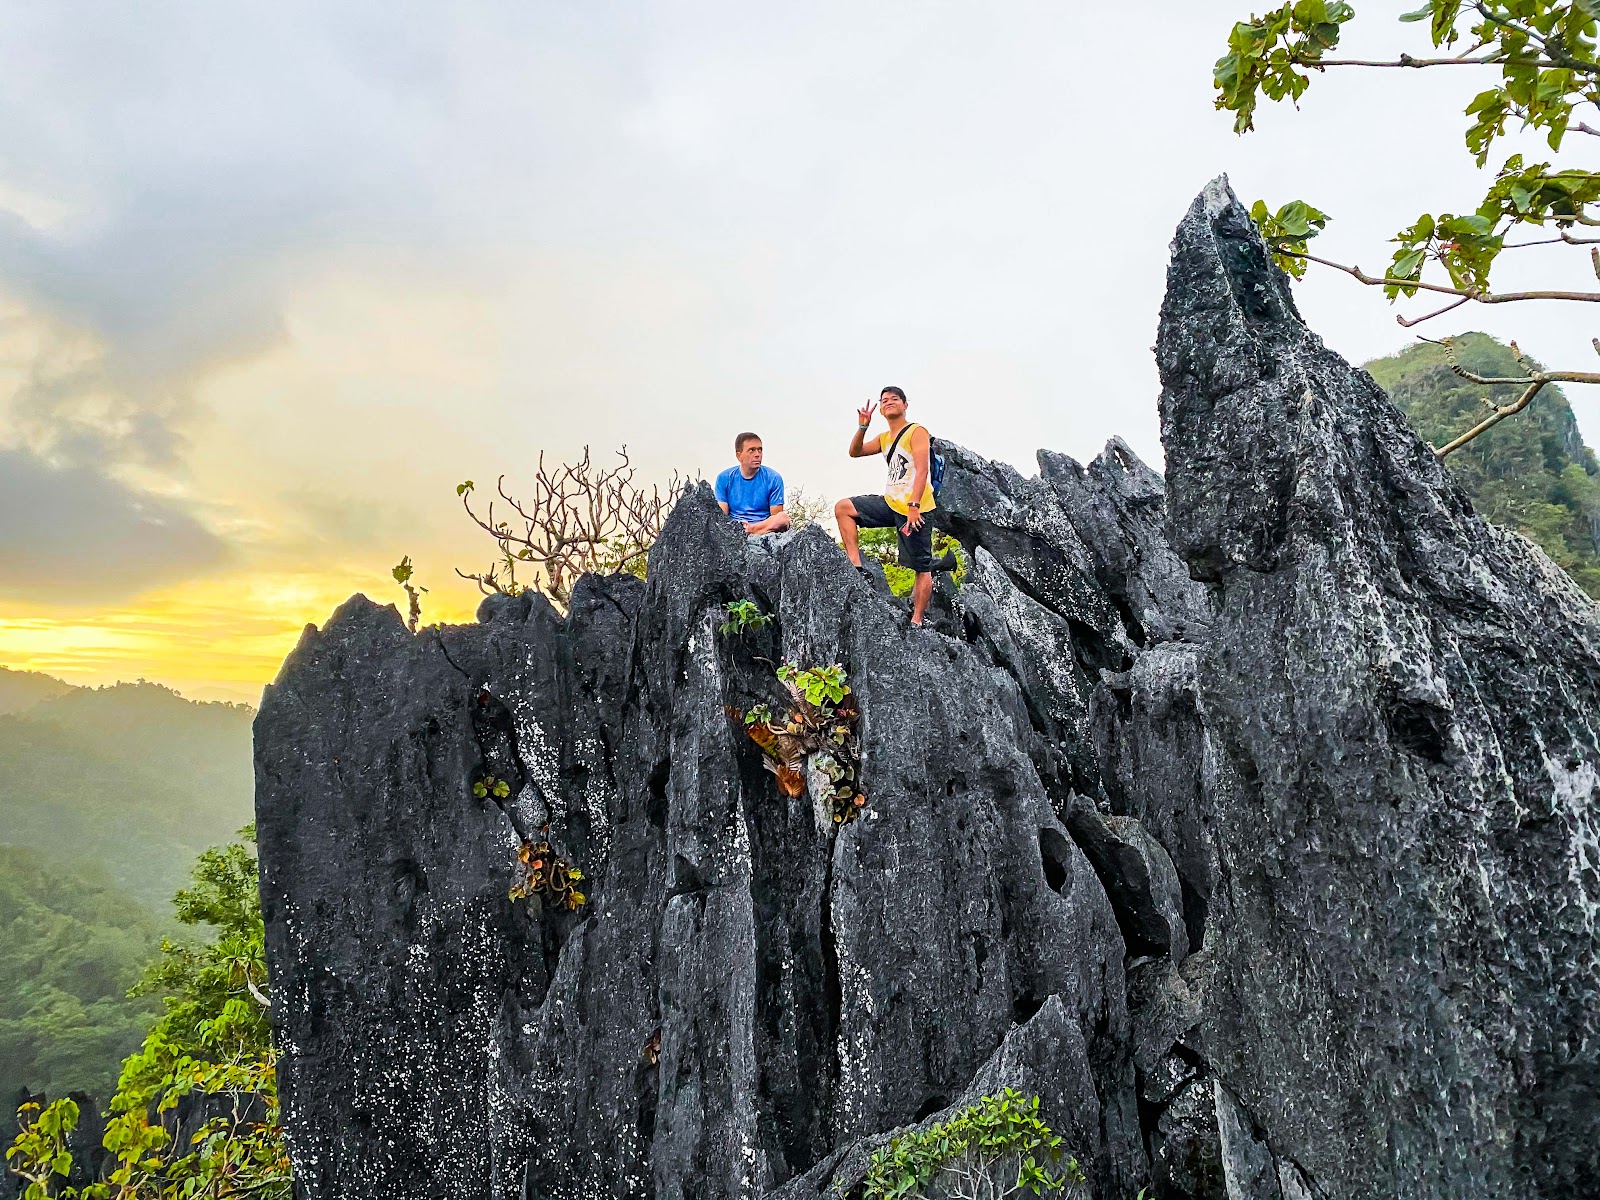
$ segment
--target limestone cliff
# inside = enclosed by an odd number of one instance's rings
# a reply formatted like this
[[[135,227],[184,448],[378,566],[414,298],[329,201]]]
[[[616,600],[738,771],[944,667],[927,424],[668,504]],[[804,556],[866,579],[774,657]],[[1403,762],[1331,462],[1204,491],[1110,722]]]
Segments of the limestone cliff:
[[[356,597],[303,639],[266,695],[256,728],[259,841],[286,1114],[302,1195],[312,1199],[823,1196],[859,1185],[869,1154],[900,1126],[930,1122],[1004,1085],[1028,1091],[1086,1169],[1088,1196],[1260,1200],[1600,1195],[1600,838],[1600,616],[1530,543],[1483,523],[1377,387],[1308,332],[1243,211],[1220,181],[1198,198],[1177,233],[1158,342],[1166,482],[1116,441],[1088,467],[1046,452],[1031,479],[952,445],[940,512],[972,560],[963,588],[939,596],[931,629],[909,630],[901,603],[856,573],[820,529],[747,541],[701,489],[679,503],[649,560],[649,580],[584,578],[565,617],[532,596],[486,600],[477,625],[408,633],[394,610]],[[834,826],[810,796],[786,797],[731,711],[782,701],[771,663],[843,663],[860,709],[862,817]],[[587,902],[574,913],[510,897],[522,843],[546,838],[584,871]],[[776,621],[736,637],[718,632],[727,602],[748,598]]]

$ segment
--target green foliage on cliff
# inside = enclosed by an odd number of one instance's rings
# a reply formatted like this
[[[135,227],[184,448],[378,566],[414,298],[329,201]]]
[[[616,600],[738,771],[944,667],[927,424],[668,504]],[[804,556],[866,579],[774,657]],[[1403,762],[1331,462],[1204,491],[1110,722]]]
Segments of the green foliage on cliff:
[[[58,1097],[76,1089],[103,1098],[111,1093],[121,1060],[137,1047],[160,1007],[152,998],[129,999],[126,992],[140,979],[167,926],[112,886],[90,881],[39,860],[34,852],[0,846],[0,1096],[8,1105],[23,1086]]]
[[[80,1189],[66,1185],[72,1161],[66,1138],[82,1117],[76,1104],[63,1098],[19,1114],[22,1130],[7,1152],[8,1165],[26,1180],[28,1200],[163,1200],[180,1197],[254,1197],[289,1200],[290,1167],[279,1121],[276,1085],[277,1054],[270,1040],[264,937],[254,853],[244,844],[205,851],[194,869],[192,885],[174,898],[180,922],[210,929],[210,940],[199,946],[163,941],[160,956],[146,973],[141,990],[162,995],[165,1010],[123,1066],[102,1143],[113,1159],[107,1180]]]
[[[1002,1200],[1025,1193],[1038,1196],[1086,1182],[1077,1160],[1065,1152],[1064,1142],[1039,1116],[1040,1100],[1008,1088],[999,1096],[987,1096],[943,1122],[895,1138],[872,1156],[864,1188],[865,1200],[912,1200],[932,1194]]]
[[[1534,540],[1592,596],[1600,599],[1600,462],[1583,443],[1572,410],[1559,389],[1551,385],[1521,414],[1502,423],[1444,460],[1468,492],[1479,514]],[[1459,378],[1448,368],[1442,347],[1420,343],[1396,355],[1367,363],[1366,367],[1425,440],[1439,446],[1468,429],[1486,414],[1485,399],[1504,405],[1516,399],[1523,387],[1513,384],[1485,387]],[[1455,339],[1458,360],[1464,368],[1479,375],[1513,378],[1523,374],[1509,348],[1487,335],[1475,332]]]

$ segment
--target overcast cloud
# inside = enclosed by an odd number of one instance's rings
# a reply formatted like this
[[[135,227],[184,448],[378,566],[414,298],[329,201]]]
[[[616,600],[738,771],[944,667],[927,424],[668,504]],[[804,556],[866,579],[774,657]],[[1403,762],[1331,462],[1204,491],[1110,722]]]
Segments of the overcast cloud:
[[[223,543],[179,505],[130,489],[88,468],[53,468],[26,451],[0,450],[0,600],[43,602],[64,610],[83,606],[84,602],[117,603],[158,583],[193,577],[222,565],[226,552]]]
[[[278,3],[0,6],[0,292],[51,334],[13,365],[0,413],[9,470],[100,472],[92,495],[168,522],[166,550],[140,543],[169,567],[215,561],[203,524],[233,541],[270,540],[268,507],[224,527],[208,515],[315,493],[356,497],[373,514],[344,524],[381,531],[399,511],[418,534],[454,521],[449,484],[520,467],[537,451],[630,443],[648,474],[720,469],[733,431],[754,426],[791,483],[826,497],[860,490],[867,478],[840,453],[858,402],[893,381],[934,430],[1028,469],[1037,445],[1088,458],[1114,433],[1159,464],[1152,344],[1172,229],[1205,181],[1226,170],[1244,199],[1307,197],[1335,215],[1323,249],[1375,269],[1387,258],[1386,238],[1423,208],[1470,207],[1484,186],[1461,146],[1458,112],[1478,80],[1329,72],[1295,110],[1264,108],[1256,135],[1238,139],[1211,105],[1210,67],[1245,2],[1150,0],[1130,26],[1094,23],[1060,2],[720,3]],[[1302,310],[1333,347],[1358,362],[1409,342],[1381,297],[1341,277],[1316,274],[1298,290]],[[1456,314],[1434,334],[1486,327],[1550,362],[1589,366],[1587,314],[1552,306]],[[1351,51],[1415,49],[1419,28],[1392,22],[1407,3],[1362,3]],[[75,510],[34,506],[38,546],[68,534]],[[1600,441],[1600,400],[1579,387],[1571,395],[1591,444]],[[141,488],[195,502],[141,500]],[[1554,277],[1582,281],[1582,261]]]

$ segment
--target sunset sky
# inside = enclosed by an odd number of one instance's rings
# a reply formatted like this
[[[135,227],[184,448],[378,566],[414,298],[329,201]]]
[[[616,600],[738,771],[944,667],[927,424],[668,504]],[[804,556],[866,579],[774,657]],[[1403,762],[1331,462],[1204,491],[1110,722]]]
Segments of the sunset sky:
[[[720,470],[739,428],[756,428],[789,485],[827,499],[875,486],[875,468],[843,457],[857,404],[890,382],[909,390],[913,416],[943,435],[1029,470],[1038,445],[1088,459],[1115,433],[1159,466],[1152,344],[1171,232],[1197,190],[1225,170],[1244,199],[1306,197],[1335,216],[1321,250],[1374,269],[1387,260],[1386,238],[1424,209],[1471,209],[1484,188],[1461,145],[1459,111],[1480,80],[1332,72],[1294,109],[1265,109],[1247,139],[1211,106],[1210,67],[1246,2],[1149,0],[1136,30],[1087,22],[1080,6],[1051,3],[387,3],[8,5],[0,10],[0,663],[87,684],[145,676],[200,698],[255,700],[306,622],[320,622],[351,591],[404,603],[388,569],[408,553],[426,587],[424,620],[468,620],[478,596],[452,569],[482,565],[491,546],[459,512],[456,482],[527,479],[541,447],[559,457],[628,444],[647,477]],[[1308,319],[1335,349],[1358,361],[1408,344],[1379,294],[1315,271],[1299,294]],[[1459,314],[1433,334],[1487,328],[1552,364],[1591,366],[1585,314],[1551,306]],[[1350,53],[1417,48],[1420,29],[1391,21],[1411,3],[1360,4]],[[1583,286],[1584,263],[1554,267],[1560,251],[1505,274]],[[1600,395],[1568,389],[1590,444],[1600,443]]]

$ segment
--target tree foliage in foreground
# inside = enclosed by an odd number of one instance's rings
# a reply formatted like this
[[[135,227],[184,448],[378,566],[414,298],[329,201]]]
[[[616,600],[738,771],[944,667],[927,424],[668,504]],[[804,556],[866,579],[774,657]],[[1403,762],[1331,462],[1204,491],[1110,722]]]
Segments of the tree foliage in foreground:
[[[1496,293],[1490,275],[1503,254],[1546,244],[1586,253],[1599,279],[1600,172],[1558,157],[1571,148],[1568,137],[1600,137],[1584,118],[1600,101],[1597,0],[1430,0],[1400,20],[1425,24],[1437,58],[1402,54],[1383,60],[1342,59],[1333,54],[1356,9],[1344,0],[1290,0],[1276,9],[1233,25],[1226,52],[1214,69],[1218,108],[1234,113],[1236,132],[1250,131],[1260,99],[1297,101],[1317,75],[1334,68],[1421,70],[1451,68],[1483,75],[1484,86],[1465,107],[1465,147],[1482,169],[1509,130],[1542,132],[1552,158],[1533,162],[1518,152],[1503,159],[1475,211],[1429,211],[1417,216],[1392,239],[1396,247],[1386,270],[1376,275],[1311,254],[1306,247],[1331,218],[1300,199],[1275,208],[1257,200],[1251,211],[1280,266],[1299,278],[1309,261],[1344,272],[1365,285],[1381,287],[1391,301],[1427,292],[1443,306],[1400,322],[1408,326],[1433,319],[1469,303],[1502,304],[1543,299],[1600,303],[1600,292],[1556,288]],[[1520,391],[1436,451],[1443,458],[1530,404],[1543,388],[1553,382],[1600,383],[1600,371],[1545,370],[1518,356],[1503,376],[1484,377],[1457,371],[1468,382],[1521,384]],[[1510,240],[1531,230],[1553,236]]]
[[[150,968],[141,988],[164,996],[165,1011],[147,1035],[140,1050],[126,1060],[111,1105],[103,1144],[111,1162],[103,1180],[77,1188],[66,1183],[74,1161],[68,1140],[83,1116],[71,1099],[59,1099],[42,1108],[26,1105],[19,1115],[22,1131],[7,1152],[8,1166],[25,1180],[24,1200],[216,1200],[243,1196],[287,1200],[291,1194],[289,1161],[279,1122],[275,1072],[277,1056],[270,1039],[263,930],[254,853],[244,844],[205,851],[195,868],[193,885],[176,896],[177,916],[185,925],[210,927],[212,939],[198,948],[164,941],[161,956]]]
[[[1530,537],[1590,595],[1600,599],[1600,461],[1583,443],[1569,405],[1557,390],[1524,421],[1511,423],[1490,442],[1476,442],[1448,460],[1451,472],[1467,491],[1481,516]],[[1423,343],[1365,366],[1423,437],[1442,442],[1472,424],[1487,403],[1504,403],[1516,390],[1516,385],[1501,385],[1487,395],[1451,372],[1442,347]],[[1507,347],[1485,334],[1471,333],[1456,340],[1460,364],[1479,375],[1504,375],[1515,368],[1515,358]]]

